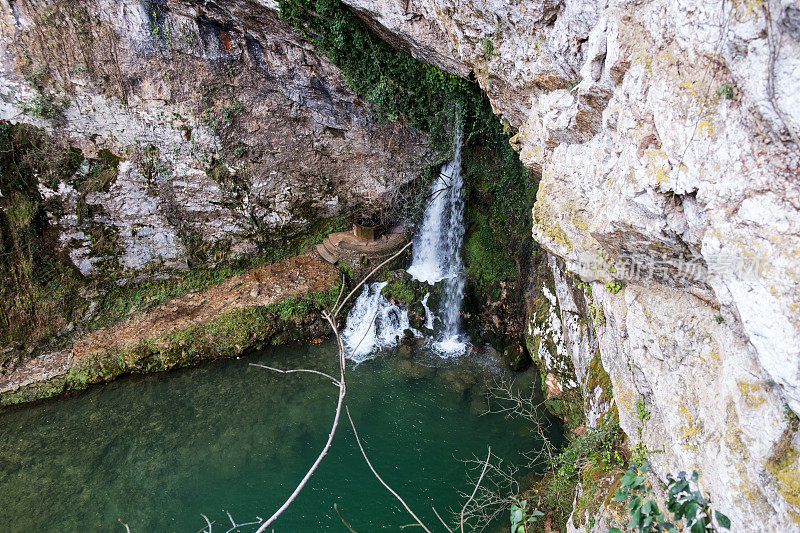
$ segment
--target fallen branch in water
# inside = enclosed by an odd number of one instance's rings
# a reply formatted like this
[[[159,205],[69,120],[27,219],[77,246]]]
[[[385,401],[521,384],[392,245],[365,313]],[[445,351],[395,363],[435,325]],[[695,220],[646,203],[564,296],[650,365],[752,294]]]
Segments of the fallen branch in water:
[[[346,354],[337,324],[338,315],[355,292],[372,276],[384,266],[399,256],[412,245],[411,241],[402,248],[369,272],[345,297],[341,300],[342,289],[331,312],[323,310],[322,315],[331,327],[337,342],[340,377],[338,380],[325,373],[309,369],[301,369],[285,370],[277,369],[263,365],[254,365],[283,373],[303,372],[317,374],[329,378],[339,389],[339,393],[334,418],[327,442],[315,461],[292,493],[280,508],[257,529],[256,533],[263,533],[291,505],[307,483],[331,447],[338,425],[346,393]]]
[[[368,466],[377,479],[403,506],[410,515],[416,520],[416,524],[412,524],[418,526],[428,533],[432,533],[421,521],[405,502],[379,475],[372,465],[362,445],[351,416],[350,417],[349,409],[346,408],[348,418],[354,433],[357,443]]]
[[[466,509],[473,500],[484,477],[488,468],[491,457],[491,447],[489,447],[487,457],[482,471],[477,481],[473,491],[469,498],[462,508],[460,516],[460,527],[461,533],[464,533],[465,513]]]
[[[310,369],[297,369],[285,370],[272,367],[265,365],[253,363],[250,363],[250,366],[258,367],[270,370],[281,373],[302,373],[302,372],[315,374],[320,375],[329,379],[336,385],[339,386],[339,381],[328,374],[316,370]]]

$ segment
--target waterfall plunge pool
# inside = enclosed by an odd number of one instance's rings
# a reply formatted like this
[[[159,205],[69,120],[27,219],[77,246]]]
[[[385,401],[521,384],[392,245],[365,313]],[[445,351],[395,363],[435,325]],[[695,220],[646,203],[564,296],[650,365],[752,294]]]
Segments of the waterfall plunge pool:
[[[238,360],[219,361],[176,372],[125,378],[79,395],[0,413],[0,505],[4,510],[4,531],[125,531],[118,519],[128,524],[133,533],[156,531],[196,532],[205,525],[201,512],[216,522],[214,532],[229,529],[228,511],[239,524],[270,516],[291,492],[321,450],[333,419],[337,389],[321,377],[297,374],[283,375],[247,365],[252,362],[283,368],[304,367],[336,372],[335,344],[281,346]],[[484,379],[506,372],[496,363],[475,357],[444,360],[434,356],[421,362],[388,355],[349,367],[347,403],[374,467],[432,528],[438,524],[430,505],[446,516],[463,504],[457,492],[471,489],[462,460],[485,456],[488,446],[507,463],[525,465],[523,454],[540,446],[529,425],[497,415],[477,416],[485,410]],[[275,525],[275,532],[344,531],[333,506],[335,502],[356,531],[396,530],[411,521],[402,508],[368,471],[345,417],[340,424],[333,446],[306,488]],[[560,429],[552,423],[551,438],[560,439]],[[499,527],[505,530],[508,517],[504,512]],[[529,373],[516,376],[518,380],[532,380]],[[254,531],[254,525],[239,531]]]

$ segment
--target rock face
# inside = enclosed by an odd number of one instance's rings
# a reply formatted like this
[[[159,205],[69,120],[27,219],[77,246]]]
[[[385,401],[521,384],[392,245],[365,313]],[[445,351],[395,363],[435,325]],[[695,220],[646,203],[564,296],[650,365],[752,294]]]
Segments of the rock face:
[[[695,468],[719,508],[728,511],[737,530],[797,531],[800,518],[798,447],[791,411],[800,412],[800,159],[800,6],[793,0],[754,2],[700,1],[590,2],[585,0],[457,2],[453,0],[345,1],[401,40],[420,58],[459,74],[467,67],[488,93],[497,112],[520,131],[513,141],[525,165],[543,174],[533,215],[535,239],[593,290],[590,314],[603,365],[610,375],[621,424],[634,445],[641,440],[649,449],[657,475]],[[591,339],[569,330],[574,312],[562,302],[558,308],[560,338],[576,372],[591,360]],[[639,437],[636,402],[641,399],[652,413]],[[568,294],[556,285],[554,295]]]
[[[309,230],[314,222],[339,215],[360,202],[378,200],[392,189],[423,174],[428,156],[427,141],[421,134],[394,124],[380,124],[369,106],[351,91],[338,69],[313,52],[313,48],[279,19],[271,2],[241,1],[232,2],[63,0],[57,2],[0,0],[0,120],[31,123],[81,149],[87,158],[103,154],[119,157],[102,186],[79,190],[70,183],[40,183],[40,193],[50,200],[49,216],[60,231],[61,243],[84,274],[95,274],[111,265],[116,275],[132,276],[146,268],[151,273],[206,259],[213,260],[270,248],[277,240]],[[93,167],[84,165],[76,181],[92,180]],[[103,249],[96,247],[98,226],[106,237]]]

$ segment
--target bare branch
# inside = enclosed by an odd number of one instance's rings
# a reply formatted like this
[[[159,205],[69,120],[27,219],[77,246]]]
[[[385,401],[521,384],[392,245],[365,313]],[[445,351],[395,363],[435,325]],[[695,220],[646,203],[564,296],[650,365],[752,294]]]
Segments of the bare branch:
[[[432,509],[434,513],[440,521],[445,528],[446,528],[449,533],[454,533],[453,531],[442,518],[434,507],[432,505]]]
[[[372,472],[382,485],[397,499],[416,522],[414,525],[419,525],[422,529],[428,533],[432,532],[427,528],[399,495],[386,483],[383,480],[373,467],[362,445],[348,408],[346,408],[347,414],[349,420],[359,447],[366,462]]]
[[[323,449],[311,467],[290,496],[278,510],[266,521],[260,526],[256,533],[263,533],[291,504],[296,498],[318,467],[322,460],[328,452],[332,444],[337,429],[346,392],[344,349],[336,323],[328,312],[323,311],[323,316],[329,323],[337,339],[339,350],[339,356],[340,378],[338,382],[339,394],[332,427],[327,441]]]
[[[463,461],[469,466],[474,466],[476,471],[480,470],[484,476],[482,484],[478,484],[477,478],[473,481],[477,489],[473,498],[464,509],[464,522],[472,521],[472,530],[477,531],[482,531],[499,516],[506,511],[513,502],[512,497],[520,493],[519,484],[516,480],[517,468],[512,466],[505,467],[501,458],[493,454],[488,462],[477,458],[471,460]],[[466,499],[471,496],[461,492],[462,497]],[[455,513],[454,520],[458,521],[461,517]]]
[[[472,502],[476,494],[486,472],[491,458],[491,447],[489,447],[487,457],[482,471],[476,483],[473,491],[468,500],[462,508],[460,518],[460,527],[461,533],[464,533],[465,512],[470,503]]]
[[[124,527],[127,533],[130,533],[130,529],[127,523],[122,522],[121,518],[118,518],[118,520]]]
[[[337,306],[338,306],[339,302],[342,297],[344,291],[345,285],[345,276],[343,272],[342,277],[342,281],[340,286],[340,290],[336,301],[333,307],[334,310]]]
[[[384,266],[399,256],[408,248],[412,245],[413,241],[409,241],[405,246],[376,267],[361,280],[350,292],[340,304],[333,309],[332,316],[336,317],[346,303],[355,292],[374,274]]]
[[[372,325],[377,317],[377,315],[380,309],[378,308],[375,312],[372,319],[371,320],[368,327],[359,341],[354,348],[353,348],[351,353],[354,354],[358,349],[363,341],[369,333],[372,326]]]
[[[261,524],[256,533],[263,533],[293,502],[304,487],[328,452],[332,444],[339,422],[346,392],[346,381],[345,377],[346,367],[344,346],[336,322],[336,317],[346,303],[352,296],[374,273],[404,252],[412,243],[411,241],[402,248],[375,268],[354,287],[340,303],[341,291],[337,300],[337,304],[331,312],[323,310],[322,315],[329,324],[337,340],[339,360],[340,379],[336,380],[328,374],[308,369],[282,370],[262,365],[258,365],[281,373],[302,372],[314,373],[331,379],[339,388],[339,394],[334,418],[327,442],[317,458],[295,489],[280,508],[267,520]],[[406,507],[410,514],[419,522],[418,518]],[[403,501],[392,491],[401,502]],[[356,431],[351,418],[351,424]],[[372,470],[371,464],[367,461]],[[428,529],[422,526],[429,533]]]
[[[213,524],[208,518],[206,515],[201,513],[201,515],[205,520],[207,524],[207,530],[208,533],[212,533],[212,524]],[[199,531],[203,532],[206,531],[206,529],[204,528]]]
[[[253,366],[266,369],[285,374],[292,373],[303,373],[301,372],[316,374],[325,377],[329,379],[338,387],[340,382],[328,374],[316,370],[310,369],[295,369],[285,370],[272,367],[260,364],[252,363],[248,363]]]
[[[334,503],[334,508],[339,516],[342,522],[345,526],[350,532],[351,533],[357,533],[352,527],[346,520],[343,515],[338,506],[338,504]]]

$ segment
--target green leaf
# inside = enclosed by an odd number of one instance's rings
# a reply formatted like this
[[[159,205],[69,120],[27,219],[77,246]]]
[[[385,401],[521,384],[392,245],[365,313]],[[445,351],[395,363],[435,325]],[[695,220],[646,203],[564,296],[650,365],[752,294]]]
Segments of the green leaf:
[[[698,508],[698,504],[694,501],[688,501],[684,507],[684,511],[686,516],[689,521],[693,521],[697,515]]]
[[[613,527],[609,529],[609,533],[623,533],[620,529]]]
[[[622,485],[625,486],[630,486],[631,483],[636,479],[637,475],[637,474],[633,469],[629,470],[623,475],[622,480]]]
[[[624,491],[619,490],[613,497],[612,500],[617,502],[621,502],[626,501],[629,497],[629,493]]]
[[[718,511],[715,511],[715,515],[716,519],[720,526],[726,529],[730,529],[731,524],[730,520],[727,516],[722,513]]]
[[[706,524],[705,519],[706,518],[701,518],[695,522],[692,526],[691,529],[691,533],[704,533]]]
[[[515,525],[519,523],[523,520],[523,512],[520,508],[515,505],[513,505],[511,509],[510,517],[511,525]],[[513,527],[512,530],[513,532]]]

